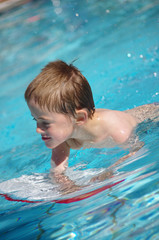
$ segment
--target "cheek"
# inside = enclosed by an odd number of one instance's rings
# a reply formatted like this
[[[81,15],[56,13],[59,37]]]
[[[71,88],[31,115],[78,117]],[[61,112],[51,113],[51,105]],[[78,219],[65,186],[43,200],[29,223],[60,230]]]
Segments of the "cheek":
[[[72,132],[72,128],[64,127],[65,128],[60,128],[58,132],[57,130],[57,136],[58,134],[59,138],[67,138],[71,136]]]
[[[50,129],[48,129],[47,133],[54,138],[61,140],[59,139],[65,139],[71,136],[72,132],[73,132],[73,128],[67,125],[63,125]]]

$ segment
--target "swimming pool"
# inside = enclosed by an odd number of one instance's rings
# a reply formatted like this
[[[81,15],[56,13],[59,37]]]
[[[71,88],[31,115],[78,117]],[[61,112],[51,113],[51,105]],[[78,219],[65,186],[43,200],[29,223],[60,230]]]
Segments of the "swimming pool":
[[[35,131],[35,124],[32,120],[23,97],[26,86],[39,72],[46,63],[57,58],[70,62],[77,58],[76,65],[90,81],[93,91],[96,107],[123,110],[144,104],[159,101],[159,73],[158,69],[159,53],[159,19],[158,15],[159,9],[159,2],[154,0],[134,1],[117,0],[109,1],[73,1],[56,0],[52,1],[32,1],[0,16],[0,37],[1,79],[0,112],[1,116],[0,165],[0,220],[1,224],[0,239],[99,239],[106,240],[112,239],[159,240],[159,193],[158,189],[159,183],[159,151],[158,144],[159,132],[158,125],[147,122],[139,126],[140,139],[145,142],[144,147],[135,155],[131,157],[114,169],[114,177],[102,182],[91,184],[79,192],[64,196],[59,195],[57,186],[50,183],[48,179],[50,164],[50,152],[44,145]],[[83,151],[72,151],[69,163],[68,175],[79,184],[84,185],[88,183],[90,178],[109,166],[126,153],[126,150],[115,149],[91,149]]]

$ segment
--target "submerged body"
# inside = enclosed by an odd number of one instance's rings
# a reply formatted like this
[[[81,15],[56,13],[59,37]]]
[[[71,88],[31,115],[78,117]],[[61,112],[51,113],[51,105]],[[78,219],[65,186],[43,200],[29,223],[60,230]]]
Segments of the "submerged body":
[[[140,123],[146,120],[159,121],[159,102],[155,102],[151,104],[147,104],[128,110],[124,111],[137,119],[138,123]]]
[[[52,176],[56,178],[59,183],[63,183],[71,188],[74,184],[63,174],[66,168],[68,159],[70,154],[70,149],[91,148],[109,148],[117,146],[124,148],[130,147],[130,154],[134,154],[142,145],[140,144],[136,148],[136,139],[133,141],[135,127],[141,122],[147,119],[152,119],[159,115],[159,105],[157,104],[144,105],[127,111],[119,111],[104,109],[95,109],[95,107],[91,88],[87,80],[78,69],[71,64],[69,65],[59,59],[58,61],[50,62],[41,72],[29,85],[25,93],[25,98],[32,115],[37,122],[37,133],[41,134],[42,139],[48,148],[52,149],[51,168]],[[131,144],[134,146],[131,148]]]

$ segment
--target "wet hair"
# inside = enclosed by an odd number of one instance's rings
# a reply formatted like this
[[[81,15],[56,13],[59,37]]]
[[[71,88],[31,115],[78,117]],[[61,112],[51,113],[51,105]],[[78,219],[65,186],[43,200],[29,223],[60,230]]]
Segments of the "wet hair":
[[[69,65],[64,62],[59,60],[52,62],[48,63],[42,70],[40,74],[30,83],[26,90],[25,95],[25,100],[28,102],[33,99],[42,109],[46,109],[51,112],[61,113],[70,115],[76,118],[76,111],[81,109],[86,108],[88,113],[88,117],[92,119],[95,109],[95,107],[92,93],[91,88],[87,80],[77,68],[71,64]]]

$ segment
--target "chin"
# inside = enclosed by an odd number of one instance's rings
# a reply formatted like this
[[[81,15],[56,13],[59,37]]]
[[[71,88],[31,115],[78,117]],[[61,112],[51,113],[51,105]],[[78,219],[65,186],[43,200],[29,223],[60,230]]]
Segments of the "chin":
[[[52,149],[56,148],[58,146],[50,145],[46,145],[47,148]]]
[[[46,145],[47,148],[52,149],[55,147],[48,146]]]
[[[51,144],[47,143],[49,144],[45,143],[46,147],[50,149],[51,149],[55,148],[59,145]]]

